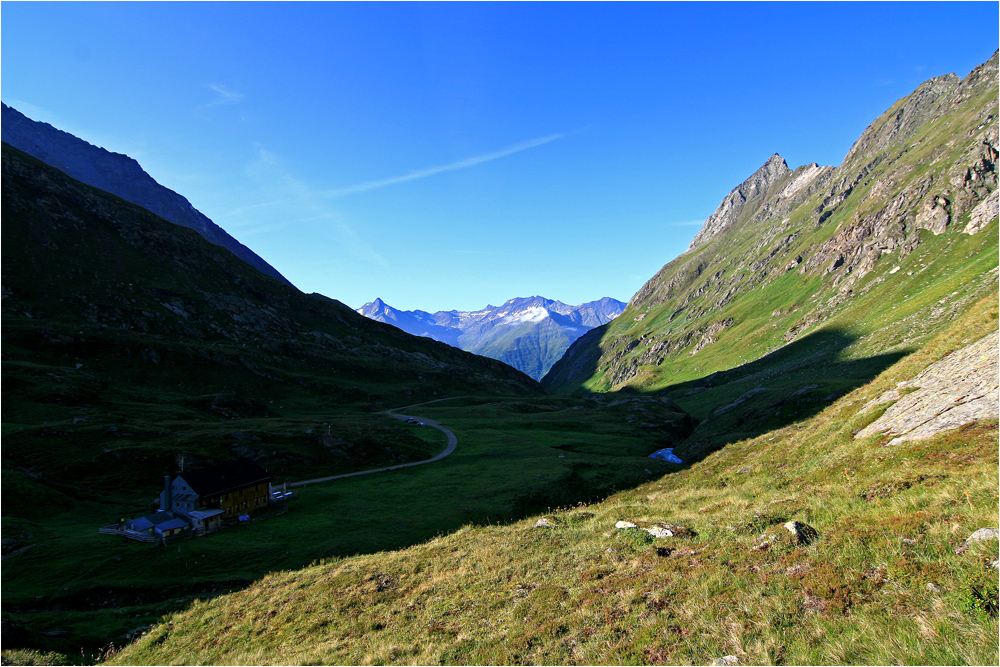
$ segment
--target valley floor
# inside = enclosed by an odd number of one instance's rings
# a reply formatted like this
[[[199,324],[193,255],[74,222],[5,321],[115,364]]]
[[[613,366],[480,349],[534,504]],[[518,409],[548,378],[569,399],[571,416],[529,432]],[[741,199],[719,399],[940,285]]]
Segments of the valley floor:
[[[955,348],[996,328],[995,302],[862,387],[807,420],[723,448],[694,465],[594,503],[556,509],[507,525],[471,525],[399,551],[325,560],[305,569],[272,573],[239,592],[194,604],[163,619],[141,639],[109,659],[117,664],[703,664],[731,655],[739,664],[998,664],[997,541],[987,529],[996,529],[998,504],[997,420],[981,421],[928,439],[887,446],[888,436],[853,437],[885,410],[861,407]],[[657,538],[642,528],[666,525],[675,535]],[[798,538],[784,525],[799,521]],[[448,411],[440,406],[426,411],[436,417]]]

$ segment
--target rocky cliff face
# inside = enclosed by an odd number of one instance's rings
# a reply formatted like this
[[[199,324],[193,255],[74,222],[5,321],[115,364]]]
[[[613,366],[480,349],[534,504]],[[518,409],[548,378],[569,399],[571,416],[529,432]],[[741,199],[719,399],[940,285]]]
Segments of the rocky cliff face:
[[[774,153],[763,166],[730,193],[722,202],[714,213],[706,221],[689,246],[690,250],[710,240],[742,218],[746,218],[752,209],[757,208],[766,198],[771,189],[779,182],[783,182],[792,173],[784,159]]]
[[[743,408],[789,414],[788,406],[827,386],[829,395],[866,380],[860,363],[913,349],[992,289],[996,279],[997,159],[997,54],[963,79],[950,75],[932,79],[892,106],[869,126],[838,167],[803,166],[791,171],[777,155],[726,197],[684,254],[668,264],[634,295],[621,317],[579,339],[542,382],[555,391],[636,389],[665,391],[704,423],[719,419],[714,410],[751,391]],[[846,359],[858,360],[858,365],[840,365]]]
[[[193,229],[210,242],[225,248],[261,272],[283,282],[289,283],[279,272],[197,210],[182,196],[158,183],[142,169],[138,162],[127,156],[102,149],[44,123],[33,121],[16,110],[4,104],[2,108],[2,140],[84,183],[116,195],[141,206],[172,223]]]
[[[490,305],[480,311],[440,311],[432,314],[424,311],[401,311],[385,304],[380,298],[366,304],[357,311],[367,317],[396,326],[412,334],[431,338],[468,351],[505,362],[536,379],[540,379],[562,355],[572,342],[591,329],[610,321],[623,311],[626,304],[608,297],[574,307],[542,296],[512,299],[497,307]]]

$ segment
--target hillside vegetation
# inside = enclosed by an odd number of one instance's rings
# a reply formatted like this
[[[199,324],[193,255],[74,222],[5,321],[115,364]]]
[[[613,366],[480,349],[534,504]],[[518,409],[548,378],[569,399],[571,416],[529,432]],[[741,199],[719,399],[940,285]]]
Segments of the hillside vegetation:
[[[997,540],[965,543],[975,530],[997,524],[997,422],[981,422],[931,439],[885,447],[886,437],[856,439],[853,434],[882,412],[859,408],[955,349],[997,329],[996,291],[956,324],[868,384],[849,393],[813,417],[759,437],[735,442],[694,466],[587,505],[562,508],[509,525],[469,526],[407,549],[345,559],[329,559],[306,569],[272,573],[239,593],[194,602],[187,609],[164,618],[141,639],[110,658],[111,664],[704,664],[731,654],[742,664],[997,664]],[[797,520],[816,530],[796,541],[782,524]],[[657,538],[639,528],[659,524],[673,525],[675,537]],[[615,529],[618,521],[634,522],[637,528]]]
[[[679,453],[692,460],[737,438],[759,434],[820,410],[833,398],[861,385],[953,321],[996,284],[997,232],[984,227],[997,217],[997,54],[962,80],[952,75],[930,80],[882,114],[859,139],[839,167],[803,166],[793,171],[776,155],[725,199],[686,252],[668,264],[635,295],[620,318],[581,337],[542,381],[557,392],[628,391],[665,393],[702,423]],[[742,410],[724,409],[739,399]]]

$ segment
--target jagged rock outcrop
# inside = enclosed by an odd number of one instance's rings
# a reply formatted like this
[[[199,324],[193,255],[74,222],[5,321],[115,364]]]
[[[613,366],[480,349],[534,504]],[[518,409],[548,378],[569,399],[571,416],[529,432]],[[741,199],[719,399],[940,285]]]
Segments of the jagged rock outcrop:
[[[47,124],[31,120],[15,109],[2,104],[2,140],[7,143],[82,182],[118,196],[142,207],[172,223],[195,230],[205,239],[228,250],[264,274],[290,284],[277,270],[193,207],[186,198],[158,183],[131,157],[100,148]]]
[[[715,212],[706,221],[699,232],[690,243],[688,250],[691,250],[713,238],[736,222],[743,213],[749,208],[757,206],[775,183],[786,178],[792,173],[784,159],[774,153],[758,170],[725,197]],[[793,191],[801,187],[799,184]]]
[[[894,445],[905,441],[926,439],[946,430],[950,430],[981,419],[996,419],[1000,410],[1000,383],[998,379],[998,333],[994,332],[932,364],[912,379],[902,382],[870,403],[866,409],[894,400],[893,405],[878,419],[857,433],[855,437],[860,438],[883,434],[894,436],[887,445]]]

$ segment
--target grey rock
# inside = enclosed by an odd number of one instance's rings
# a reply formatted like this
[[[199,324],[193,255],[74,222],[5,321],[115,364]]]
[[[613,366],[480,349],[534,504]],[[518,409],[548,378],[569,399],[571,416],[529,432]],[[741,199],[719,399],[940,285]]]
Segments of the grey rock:
[[[777,154],[773,154],[764,165],[726,196],[712,215],[706,220],[701,229],[691,242],[688,252],[721,233],[736,221],[744,207],[755,204],[765,196],[773,184],[793,174],[784,159]]]
[[[674,536],[674,532],[668,528],[658,525],[649,527],[642,529],[654,537],[660,539]]]
[[[992,332],[979,340],[953,352],[937,362],[933,363],[912,379],[901,383],[874,402],[880,403],[897,400],[881,417],[857,433],[856,438],[868,437],[884,433],[895,436],[888,444],[893,445],[906,441],[930,438],[938,433],[983,419],[995,419],[1000,409],[1000,382],[998,376],[998,332]],[[917,388],[913,393],[901,395],[900,389]]]
[[[715,659],[710,665],[714,667],[718,666],[721,667],[739,665],[740,663],[737,657],[732,655],[728,655],[720,658]]]
[[[546,517],[542,517],[536,522],[535,527],[538,528],[551,528],[556,527],[557,524],[553,522],[553,521]]]
[[[963,232],[972,235],[979,231],[995,219],[1000,215],[1000,190],[994,190],[990,195],[983,200],[970,212],[969,221]]]
[[[965,541],[967,545],[978,542],[983,542],[1000,538],[1000,529],[994,528],[980,528],[971,534]]]
[[[804,523],[794,520],[784,523],[783,526],[792,536],[793,542],[799,545],[807,545],[818,539],[818,533],[816,529]]]
[[[927,200],[924,205],[917,212],[915,218],[915,227],[922,229],[927,229],[936,235],[944,233],[950,221],[950,214],[946,208],[948,203],[943,197],[936,197]]]

